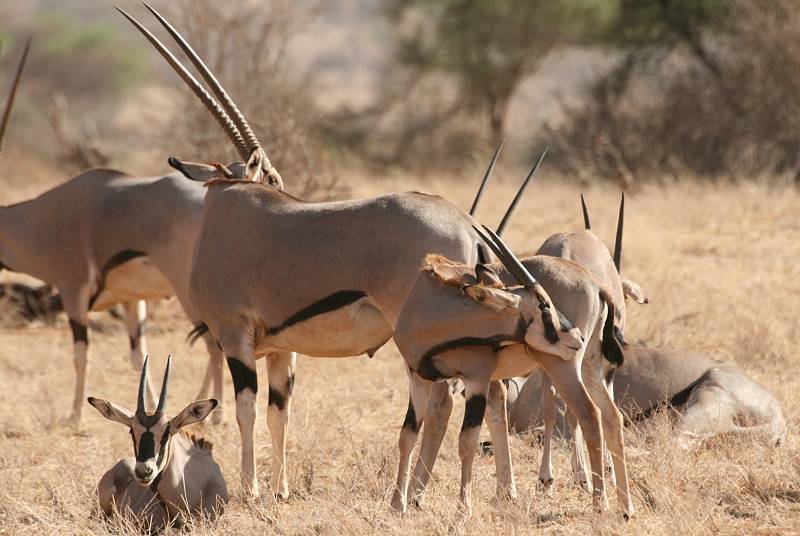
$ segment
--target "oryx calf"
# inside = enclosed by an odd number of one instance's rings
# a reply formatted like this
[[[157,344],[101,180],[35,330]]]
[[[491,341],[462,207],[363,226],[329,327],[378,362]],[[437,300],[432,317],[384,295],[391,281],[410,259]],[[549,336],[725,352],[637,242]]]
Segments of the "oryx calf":
[[[157,529],[187,516],[201,516],[215,520],[228,500],[227,486],[219,467],[212,456],[211,445],[203,440],[184,435],[180,430],[184,427],[204,420],[218,404],[217,400],[211,399],[192,402],[172,419],[165,414],[167,391],[171,361],[171,356],[167,362],[157,409],[152,415],[146,412],[145,395],[148,379],[148,358],[144,360],[139,387],[136,413],[102,399],[88,398],[88,402],[106,418],[129,427],[133,442],[135,457],[122,459],[102,476],[98,489],[101,510],[108,516],[116,513],[129,514],[144,524]]]
[[[403,307],[396,325],[394,339],[412,374],[434,382],[455,378],[464,381],[467,403],[459,443],[459,454],[462,460],[461,501],[467,512],[471,507],[472,467],[478,435],[488,401],[489,406],[500,400],[489,382],[528,373],[540,367],[548,373],[585,430],[593,471],[601,476],[594,479],[593,505],[600,510],[607,508],[602,471],[602,434],[599,411],[588,394],[581,378],[581,365],[590,345],[602,345],[603,355],[612,360],[621,360],[621,350],[613,335],[614,303],[597,278],[570,261],[543,256],[528,258],[521,264],[496,236],[483,238],[502,261],[502,265],[464,265],[436,256],[429,256]],[[419,429],[418,415],[424,415],[428,401],[426,392],[412,389],[408,415],[400,436],[400,460],[397,487],[401,502],[406,499],[411,454]],[[505,408],[495,408],[493,413],[504,415]],[[512,276],[521,287],[511,286]],[[499,452],[507,452],[507,445],[502,445]]]

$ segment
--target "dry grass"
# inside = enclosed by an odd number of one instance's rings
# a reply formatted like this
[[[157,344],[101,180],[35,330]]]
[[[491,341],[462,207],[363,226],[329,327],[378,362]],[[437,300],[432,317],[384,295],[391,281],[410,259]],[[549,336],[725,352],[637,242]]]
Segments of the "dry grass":
[[[196,525],[190,533],[252,534],[254,530],[288,534],[524,533],[690,534],[796,534],[800,532],[800,449],[797,444],[800,385],[789,372],[796,362],[793,350],[798,346],[797,315],[800,310],[800,196],[796,190],[770,188],[762,185],[702,186],[689,183],[667,188],[649,187],[629,198],[623,272],[642,283],[651,298],[648,307],[631,307],[629,337],[655,344],[722,352],[779,396],[790,426],[786,446],[778,450],[730,440],[713,440],[694,452],[684,452],[671,439],[665,419],[652,424],[649,435],[629,429],[627,440],[637,516],[626,524],[616,512],[599,517],[591,514],[589,495],[572,485],[565,445],[559,445],[555,456],[557,479],[554,489],[544,493],[535,485],[540,449],[530,437],[514,438],[512,446],[520,497],[515,504],[495,504],[493,459],[481,457],[476,464],[475,516],[464,524],[458,521],[456,508],[458,465],[456,438],[463,402],[459,402],[424,506],[402,518],[388,507],[396,469],[396,444],[407,401],[405,375],[397,352],[390,344],[374,358],[300,359],[289,439],[291,500],[278,505],[267,496],[251,502],[234,493],[229,509],[216,526]],[[130,438],[122,427],[105,421],[87,405],[85,424],[78,432],[62,424],[69,410],[74,379],[68,330],[64,326],[4,329],[0,333],[0,390],[5,394],[0,417],[0,534],[126,534],[130,529],[93,520],[94,488],[102,472],[119,458],[131,453]],[[577,189],[543,180],[531,192],[509,233],[510,243],[520,252],[533,250],[549,233],[581,226]],[[169,406],[173,413],[194,397],[204,369],[204,352],[183,343],[188,324],[177,315],[175,303],[160,304],[150,325],[150,349],[157,371],[171,352],[177,359]],[[102,319],[103,330],[92,333],[89,393],[133,406],[136,376],[127,363],[127,337],[119,324]],[[232,388],[226,387],[227,424],[205,429],[232,490],[238,488],[238,434],[233,415]],[[413,187],[445,194],[461,206],[468,206],[478,179],[416,183],[399,177],[378,182],[360,181],[359,196]],[[586,192],[596,231],[607,240],[612,236],[618,194],[602,188]],[[270,445],[262,401],[256,439],[259,477],[265,492],[268,485]],[[496,222],[512,194],[512,185],[494,184],[479,218],[490,224]]]

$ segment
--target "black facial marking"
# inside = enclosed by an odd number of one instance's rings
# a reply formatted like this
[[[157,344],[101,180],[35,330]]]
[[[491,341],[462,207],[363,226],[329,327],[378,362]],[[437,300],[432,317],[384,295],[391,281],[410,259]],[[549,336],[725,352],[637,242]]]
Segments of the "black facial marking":
[[[416,415],[411,400],[409,400],[408,408],[405,417],[402,427],[407,428],[414,432],[418,432],[418,425]]]
[[[124,250],[112,256],[103,266],[100,273],[97,289],[89,302],[89,309],[91,309],[102,292],[105,286],[105,278],[108,273],[115,268],[129,261],[139,257],[146,256],[147,254],[143,252],[134,250]]]
[[[230,356],[226,358],[233,382],[236,398],[245,389],[249,389],[255,394],[258,390],[257,372],[241,362],[237,357]]]
[[[74,343],[82,342],[88,345],[88,332],[87,327],[83,325],[77,321],[70,318],[69,323]]]
[[[138,462],[144,462],[155,457],[155,446],[153,433],[148,430],[142,433],[140,437],[138,450],[136,454],[136,458]]]
[[[366,296],[365,292],[353,290],[344,290],[332,294],[315,302],[299,311],[288,318],[278,326],[267,329],[267,335],[274,335],[292,326],[307,320],[315,316],[334,311],[340,308],[350,304]]]
[[[486,405],[486,397],[481,394],[477,395],[474,395],[466,401],[464,418],[462,426],[462,431],[474,427],[481,425],[484,417]]]
[[[557,314],[561,328],[561,332],[568,332],[574,328],[574,326],[569,319],[564,316],[560,311],[557,311]]]
[[[540,303],[539,307],[542,312],[541,314],[544,326],[545,333],[545,337],[550,343],[554,344],[558,342],[559,340],[558,334],[553,323],[552,312],[549,306],[545,303]]]
[[[287,379],[287,389],[286,389],[289,396],[290,396],[294,393],[293,392],[295,381],[295,374],[290,374]]]
[[[274,405],[277,409],[282,411],[285,407],[286,403],[286,399],[283,393],[269,386],[268,393],[268,405]]]
[[[605,380],[606,385],[610,385],[612,383],[617,369],[614,367],[609,370],[606,375]]]

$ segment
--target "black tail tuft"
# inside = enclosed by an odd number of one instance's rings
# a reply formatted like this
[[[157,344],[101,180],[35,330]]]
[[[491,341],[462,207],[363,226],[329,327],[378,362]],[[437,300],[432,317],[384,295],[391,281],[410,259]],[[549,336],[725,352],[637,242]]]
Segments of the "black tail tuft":
[[[191,346],[195,344],[199,339],[209,332],[209,329],[208,325],[204,323],[196,324],[193,329],[188,334],[186,339]]]
[[[601,298],[606,303],[608,310],[606,319],[603,330],[603,338],[601,346],[601,350],[604,356],[609,362],[618,366],[622,366],[624,362],[624,356],[620,340],[622,336],[615,324],[615,308],[611,298],[601,293]]]

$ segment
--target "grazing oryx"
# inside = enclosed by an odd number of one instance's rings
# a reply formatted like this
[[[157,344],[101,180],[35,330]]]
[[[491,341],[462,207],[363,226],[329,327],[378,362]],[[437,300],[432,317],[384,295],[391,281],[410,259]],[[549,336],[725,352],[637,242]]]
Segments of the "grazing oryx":
[[[205,190],[200,183],[185,180],[179,173],[139,179],[111,169],[94,169],[85,172],[31,200],[0,208],[0,269],[26,273],[58,287],[73,336],[76,385],[71,420],[80,421],[83,406],[88,359],[88,312],[106,309],[117,303],[123,303],[130,340],[132,365],[138,370],[146,353],[143,326],[146,312],[145,301],[176,295],[188,317],[195,324],[200,321],[189,299],[188,285],[194,241],[199,228]],[[217,178],[256,178],[277,186],[282,185],[280,177],[265,158],[249,127],[231,100],[221,100],[224,109],[199,85],[198,95],[224,129],[247,164],[238,162],[229,166],[196,164],[170,158],[169,163],[187,177],[199,181]],[[202,393],[213,376],[215,397],[221,399],[224,361],[221,350],[209,335],[205,339],[211,358]],[[213,420],[220,421],[221,415],[218,411]]]
[[[219,467],[212,457],[212,445],[204,440],[180,432],[183,427],[203,421],[218,406],[218,401],[213,399],[197,401],[190,404],[172,419],[165,414],[171,357],[167,361],[157,408],[152,415],[146,412],[145,394],[148,383],[148,358],[144,359],[140,380],[136,413],[102,399],[88,398],[88,402],[106,418],[129,427],[134,447],[135,458],[124,458],[103,475],[98,487],[100,507],[104,514],[129,514],[152,529],[161,528],[182,517],[197,515],[212,519],[219,515],[228,500],[226,483]]]
[[[253,433],[257,410],[258,381],[255,366],[256,358],[266,355],[269,387],[267,421],[273,444],[271,491],[280,498],[289,494],[285,465],[286,433],[293,384],[296,352],[319,357],[339,357],[373,353],[391,338],[398,315],[425,256],[434,252],[462,262],[475,264],[481,250],[486,261],[489,255],[472,226],[476,221],[453,205],[436,196],[414,193],[393,194],[371,199],[309,204],[284,193],[281,189],[254,182],[218,179],[208,181],[200,232],[196,241],[190,283],[190,301],[204,322],[195,329],[195,334],[211,333],[224,350],[235,388],[237,421],[242,439],[242,483],[246,492],[257,495]],[[128,17],[199,95],[197,83],[162,44],[139,23]],[[151,9],[207,80],[214,78],[191,48],[165,20]],[[492,431],[507,438],[505,403]],[[253,153],[262,163],[262,176],[269,177],[273,171],[259,145]],[[448,389],[414,376],[413,390]],[[419,412],[418,425],[426,415]]]
[[[614,304],[609,293],[595,276],[571,261],[545,256],[531,257],[520,263],[494,233],[483,238],[502,261],[502,265],[466,265],[436,256],[429,256],[398,318],[394,338],[413,376],[432,381],[460,378],[465,385],[467,403],[459,443],[459,454],[462,461],[461,502],[469,512],[472,467],[479,430],[486,408],[506,401],[497,394],[496,380],[527,374],[541,366],[549,374],[585,430],[593,470],[601,477],[594,479],[593,505],[600,510],[607,508],[602,471],[602,434],[599,412],[581,381],[581,366],[585,356],[601,355],[614,362],[622,362],[621,348],[614,336]],[[408,482],[410,457],[420,424],[413,417],[427,407],[427,392],[412,390],[407,420],[401,433],[397,490],[404,501]],[[590,390],[604,389],[598,377],[585,378]],[[500,453],[507,457],[507,436],[497,435],[492,440],[504,440]],[[624,506],[627,515],[631,511],[630,498],[626,496]],[[504,459],[508,466],[502,473],[511,473],[510,459]],[[494,414],[502,414],[505,408],[495,408]]]
[[[637,422],[647,418],[660,409],[670,408],[675,410],[675,429],[683,443],[689,443],[719,434],[728,434],[759,438],[769,445],[779,446],[785,441],[786,427],[780,404],[771,393],[737,369],[701,353],[668,349],[659,349],[629,344],[624,346],[625,364],[615,375],[614,394],[617,404],[630,422]],[[528,379],[519,378],[515,381],[519,395],[513,398],[509,395],[510,423],[513,429],[521,432],[541,425],[543,418],[539,406],[541,394],[541,377],[532,374]]]

